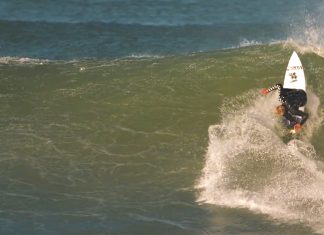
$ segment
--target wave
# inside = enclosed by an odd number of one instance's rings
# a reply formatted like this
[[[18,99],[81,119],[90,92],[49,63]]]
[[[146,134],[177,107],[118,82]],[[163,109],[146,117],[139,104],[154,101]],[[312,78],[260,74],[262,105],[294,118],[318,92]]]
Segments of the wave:
[[[147,58],[152,59],[158,59],[165,58],[165,56],[158,55],[142,54],[131,54],[131,55],[124,57],[127,58],[131,58],[140,59],[144,58],[143,59]]]
[[[191,2],[181,1],[168,1],[162,5],[158,2],[142,3],[109,1],[87,2],[64,2],[57,4],[34,1],[28,4],[17,6],[13,3],[5,3],[0,11],[0,24],[1,30],[0,47],[2,56],[34,57],[49,59],[100,58],[119,58],[131,55],[159,55],[159,56],[242,47],[267,44],[280,41],[286,42],[290,45],[294,44],[302,52],[313,52],[322,56],[324,46],[321,40],[324,36],[322,11],[323,7],[319,1],[310,3],[304,0],[299,1],[289,4],[277,1],[260,5],[257,1],[245,1],[250,7],[221,1],[207,1],[204,5],[196,1]]]
[[[220,124],[209,127],[209,144],[206,156],[206,163],[196,187],[201,191],[197,201],[234,208],[247,208],[254,212],[266,214],[278,222],[297,223],[301,221],[319,232],[324,233],[324,165],[321,161],[310,141],[311,136],[321,124],[322,118],[319,112],[319,99],[314,93],[309,92],[310,100],[306,108],[310,113],[310,118],[302,135],[297,138],[288,137],[269,107],[275,107],[278,101],[275,96],[265,98],[250,94],[227,101],[222,110],[223,120]]]
[[[302,54],[311,53],[313,53],[321,57],[324,57],[324,45],[321,44],[323,43],[319,43],[316,41],[309,41],[301,39],[288,38],[287,40],[283,42],[283,46],[286,47],[291,47],[295,49],[297,51]]]
[[[244,47],[252,46],[261,45],[264,43],[256,41],[255,40],[251,40],[243,39],[239,44],[239,48]]]
[[[324,26],[322,16],[318,16],[306,15],[302,23],[291,24],[289,27],[286,27],[287,31],[286,39],[285,37],[275,40],[268,38],[267,40],[263,41],[252,40],[244,39],[234,48],[248,47],[250,46],[265,45],[282,44],[284,48],[292,48],[302,54],[313,53],[321,57],[324,57],[324,43],[322,39],[324,36]]]
[[[324,29],[323,18],[322,14],[320,15],[313,15],[309,14],[305,16],[305,17],[302,23],[297,23],[296,25],[292,25],[290,34],[287,39],[286,42],[288,45],[297,48],[300,53],[314,53],[324,58],[324,43],[322,39],[324,36]]]
[[[0,26],[2,30],[2,36],[0,40],[1,56],[12,57],[21,57],[57,60],[66,60],[85,58],[109,58],[142,57],[147,55],[155,57],[211,51],[224,49],[276,44],[283,44],[289,47],[293,47],[301,53],[312,52],[324,56],[324,46],[320,40],[322,33],[321,27],[317,26],[309,27],[310,23],[301,27],[309,32],[306,36],[293,30],[288,30],[291,26],[283,24],[249,24],[245,23],[235,24],[190,25],[176,26],[158,26],[135,24],[128,24],[93,22],[81,23],[60,23],[38,22],[8,21],[0,20]]]
[[[9,57],[0,57],[0,64],[35,64],[42,65],[50,62],[50,60],[44,59],[36,59],[24,57],[13,57],[7,56]]]
[[[2,29],[2,36],[0,40],[1,52],[1,56],[39,58],[60,60],[61,59],[90,58],[120,58],[132,55],[156,55],[160,56],[184,54],[202,51],[210,51],[234,47],[242,43],[242,40],[266,43],[275,40],[279,40],[286,37],[282,33],[281,26],[269,24],[224,24],[202,25],[168,26],[148,26],[137,24],[124,24],[95,22],[81,23],[58,23],[36,22],[6,21],[0,21],[0,26]]]

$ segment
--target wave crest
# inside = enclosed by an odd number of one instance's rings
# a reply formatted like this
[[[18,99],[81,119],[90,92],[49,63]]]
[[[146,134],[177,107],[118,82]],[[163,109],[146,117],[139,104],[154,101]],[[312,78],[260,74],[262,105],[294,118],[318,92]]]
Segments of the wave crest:
[[[292,32],[290,38],[289,36],[286,42],[286,45],[291,45],[297,49],[301,53],[314,53],[324,58],[324,41],[323,43],[324,32],[323,15],[317,16],[307,15],[305,17],[304,24],[297,24],[293,26]]]
[[[36,59],[25,57],[11,57],[7,56],[9,57],[0,57],[0,64],[36,64],[41,65],[47,63],[49,63],[49,60]]]

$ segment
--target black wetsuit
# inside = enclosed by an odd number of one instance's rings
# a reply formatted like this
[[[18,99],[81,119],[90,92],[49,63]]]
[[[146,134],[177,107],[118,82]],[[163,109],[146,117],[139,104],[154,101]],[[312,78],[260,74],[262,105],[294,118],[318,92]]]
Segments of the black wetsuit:
[[[305,91],[304,90],[296,89],[290,89],[284,88],[283,89],[282,84],[277,84],[272,87],[268,89],[268,92],[279,89],[278,90],[279,94],[279,100],[285,107],[285,112],[283,116],[286,118],[285,123],[289,128],[293,128],[295,124],[299,123],[299,124],[303,125],[306,121],[308,117],[308,114],[300,110],[299,111],[299,107],[304,107],[307,102],[307,95]]]

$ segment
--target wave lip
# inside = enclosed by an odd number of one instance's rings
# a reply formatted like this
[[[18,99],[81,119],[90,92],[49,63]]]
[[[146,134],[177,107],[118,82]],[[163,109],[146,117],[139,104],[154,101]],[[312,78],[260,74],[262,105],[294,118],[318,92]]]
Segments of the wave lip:
[[[324,45],[323,41],[324,33],[323,15],[322,13],[318,15],[313,15],[307,14],[302,22],[295,25],[291,25],[291,30],[290,34],[287,39],[286,44],[291,45],[297,49],[301,53],[314,53],[324,58]],[[321,5],[322,10],[324,9]]]
[[[226,109],[221,112],[225,115],[222,124],[209,127],[209,144],[206,156],[206,162],[197,186],[201,193],[197,201],[235,208],[240,207],[249,209],[254,212],[266,214],[278,221],[292,223],[304,222],[318,232],[324,233],[324,164],[319,161],[315,150],[309,141],[307,134],[301,138],[303,140],[294,139],[285,143],[282,139],[282,129],[268,107],[274,106],[278,100],[273,96],[269,99],[254,97],[250,101],[247,96],[242,98],[245,104],[234,103],[225,105]],[[321,122],[316,117],[312,122]],[[310,125],[311,130],[317,125]],[[233,109],[238,111],[230,111]]]

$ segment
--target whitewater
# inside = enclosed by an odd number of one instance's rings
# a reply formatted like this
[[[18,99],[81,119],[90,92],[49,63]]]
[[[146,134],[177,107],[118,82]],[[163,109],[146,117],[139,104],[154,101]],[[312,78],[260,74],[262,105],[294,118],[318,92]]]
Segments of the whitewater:
[[[307,108],[311,117],[303,134],[297,139],[291,136],[285,142],[282,138],[288,135],[287,131],[282,131],[284,126],[278,126],[280,122],[269,107],[274,107],[279,104],[275,96],[271,96],[271,101],[266,98],[249,94],[243,97],[237,97],[233,100],[227,101],[222,109],[222,120],[221,124],[210,126],[208,131],[209,135],[209,144],[202,176],[197,187],[202,190],[198,200],[222,206],[247,208],[258,213],[267,214],[277,221],[296,222],[304,222],[315,228],[319,232],[324,233],[324,203],[323,191],[324,187],[324,164],[320,161],[315,149],[310,142],[311,135],[317,130],[322,121],[319,111],[319,99],[314,93],[309,92],[309,100]]]

